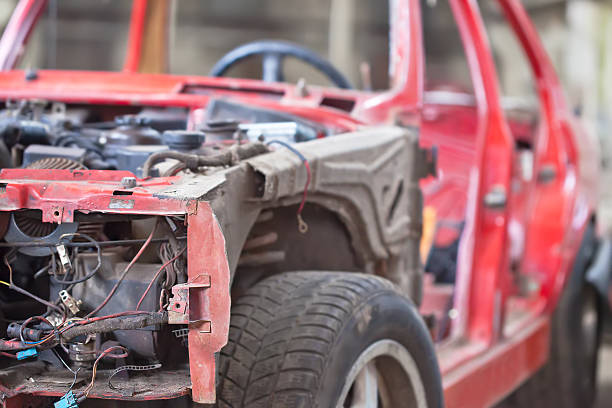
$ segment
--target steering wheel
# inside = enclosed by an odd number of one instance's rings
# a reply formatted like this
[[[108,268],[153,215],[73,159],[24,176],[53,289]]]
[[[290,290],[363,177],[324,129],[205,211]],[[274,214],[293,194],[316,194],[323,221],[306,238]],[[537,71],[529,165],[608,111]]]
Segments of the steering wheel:
[[[353,89],[347,78],[340,72],[328,61],[314,52],[302,46],[290,42],[274,40],[264,40],[247,43],[232,50],[222,57],[215,65],[210,72],[210,76],[217,77],[223,76],[229,68],[247,58],[253,56],[262,55],[262,62],[263,80],[266,82],[284,82],[283,67],[283,59],[288,56],[296,58],[314,67],[328,78],[333,83],[340,88],[345,89]]]

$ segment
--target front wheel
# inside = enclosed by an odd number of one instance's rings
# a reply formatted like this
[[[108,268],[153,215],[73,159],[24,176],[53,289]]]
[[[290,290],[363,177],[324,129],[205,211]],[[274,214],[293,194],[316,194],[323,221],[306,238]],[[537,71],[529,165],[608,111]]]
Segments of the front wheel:
[[[390,282],[373,276],[349,273],[325,272],[297,272],[278,275],[260,282],[235,302],[232,311],[229,343],[221,352],[220,377],[218,395],[219,407],[243,407],[384,407],[437,408],[443,406],[441,382],[434,349],[427,330],[413,303],[399,293]]]

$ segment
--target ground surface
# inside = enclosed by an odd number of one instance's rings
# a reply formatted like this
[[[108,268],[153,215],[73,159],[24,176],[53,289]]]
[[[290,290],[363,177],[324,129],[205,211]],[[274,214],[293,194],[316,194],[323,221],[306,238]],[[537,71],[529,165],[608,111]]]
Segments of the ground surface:
[[[608,339],[602,348],[600,353],[599,368],[599,392],[597,400],[596,408],[607,408],[612,407],[612,342]]]

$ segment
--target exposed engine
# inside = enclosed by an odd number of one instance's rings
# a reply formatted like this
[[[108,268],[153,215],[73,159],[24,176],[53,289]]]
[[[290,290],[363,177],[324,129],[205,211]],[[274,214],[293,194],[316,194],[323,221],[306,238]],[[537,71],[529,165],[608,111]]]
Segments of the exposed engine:
[[[103,351],[113,347],[127,350],[131,364],[152,365],[177,365],[186,362],[186,331],[179,326],[166,326],[172,286],[187,282],[186,232],[185,221],[181,216],[160,217],[97,213],[79,213],[74,215],[74,222],[43,222],[40,210],[25,209],[0,213],[0,255],[3,261],[0,268],[0,307],[2,320],[0,350],[6,355],[21,359],[36,351],[40,358],[56,366],[92,367]],[[110,121],[104,106],[96,109],[33,101],[9,102],[0,116],[0,167],[5,168],[80,170],[128,170],[137,177],[125,177],[122,181],[126,190],[139,178],[176,175],[185,172],[205,172],[211,169],[233,165],[239,161],[268,151],[267,141],[289,144],[316,138],[327,131],[300,119],[288,115],[218,100],[210,103],[202,121],[193,121],[186,110],[173,111],[146,109],[128,114],[116,114]],[[116,195],[130,195],[130,191],[117,190]]]

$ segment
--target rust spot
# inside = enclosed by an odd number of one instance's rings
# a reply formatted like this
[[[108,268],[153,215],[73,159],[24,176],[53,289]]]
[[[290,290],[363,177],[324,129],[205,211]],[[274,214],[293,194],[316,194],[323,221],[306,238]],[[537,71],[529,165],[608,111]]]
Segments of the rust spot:
[[[198,202],[196,200],[192,200],[188,202],[186,206],[188,216],[189,215],[196,215],[197,213]]]
[[[112,198],[110,201],[109,208],[112,209],[130,209],[134,208],[135,202],[134,200],[129,200]]]

